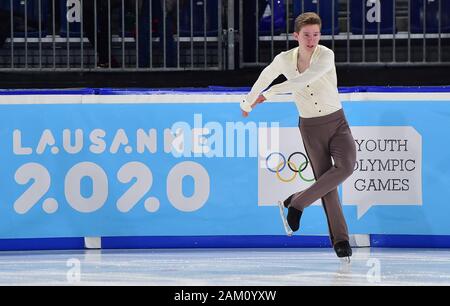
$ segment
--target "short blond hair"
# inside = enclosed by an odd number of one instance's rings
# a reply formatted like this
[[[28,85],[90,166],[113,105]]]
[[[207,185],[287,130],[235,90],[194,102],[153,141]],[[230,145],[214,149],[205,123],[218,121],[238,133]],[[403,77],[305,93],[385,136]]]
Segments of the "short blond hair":
[[[294,30],[294,31],[298,33],[302,28],[303,26],[308,25],[313,25],[317,24],[321,28],[322,23],[319,15],[313,12],[305,12],[300,15],[295,19]]]

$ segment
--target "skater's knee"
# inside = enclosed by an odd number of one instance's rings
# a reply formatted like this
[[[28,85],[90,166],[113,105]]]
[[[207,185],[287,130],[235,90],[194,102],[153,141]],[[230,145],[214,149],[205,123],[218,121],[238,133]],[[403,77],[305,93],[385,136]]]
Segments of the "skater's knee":
[[[350,161],[346,161],[344,162],[343,162],[337,167],[340,171],[342,176],[346,178],[352,175],[353,172],[355,167],[354,162]]]

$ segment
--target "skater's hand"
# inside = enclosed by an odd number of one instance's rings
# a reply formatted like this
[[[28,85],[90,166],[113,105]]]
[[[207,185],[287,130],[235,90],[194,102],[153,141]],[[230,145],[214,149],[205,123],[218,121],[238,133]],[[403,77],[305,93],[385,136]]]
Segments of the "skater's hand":
[[[256,107],[258,103],[263,103],[266,99],[263,95],[259,95],[258,97],[253,104],[248,103],[246,100],[243,100],[240,105],[240,106],[242,110],[242,116],[247,118],[252,109]]]
[[[253,108],[256,107],[257,104],[262,103],[267,99],[262,95],[259,95],[255,102],[252,106]]]

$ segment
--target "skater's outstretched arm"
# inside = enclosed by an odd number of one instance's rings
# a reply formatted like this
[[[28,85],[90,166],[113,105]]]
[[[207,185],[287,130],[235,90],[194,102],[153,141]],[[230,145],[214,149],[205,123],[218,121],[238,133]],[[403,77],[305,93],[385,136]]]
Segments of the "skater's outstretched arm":
[[[257,80],[253,85],[251,90],[240,104],[244,116],[247,116],[258,103],[262,103],[266,98],[260,94],[281,74],[280,69],[280,64],[281,58],[278,54],[274,59],[261,73]]]
[[[263,103],[266,99],[263,95],[259,95],[254,104],[251,105],[251,107],[252,109],[256,107],[258,103]],[[246,111],[242,110],[242,115],[243,117],[247,117],[249,113]]]

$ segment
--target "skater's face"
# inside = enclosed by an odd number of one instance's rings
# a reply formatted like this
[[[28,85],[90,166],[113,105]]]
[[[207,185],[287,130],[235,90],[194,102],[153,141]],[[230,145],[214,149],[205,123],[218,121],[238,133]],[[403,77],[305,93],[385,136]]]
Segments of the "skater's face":
[[[320,26],[316,24],[312,24],[310,25],[306,25],[301,28],[299,32],[294,32],[294,37],[298,42],[301,49],[304,50],[312,52],[316,47],[318,44],[320,40],[321,35],[320,30]]]

